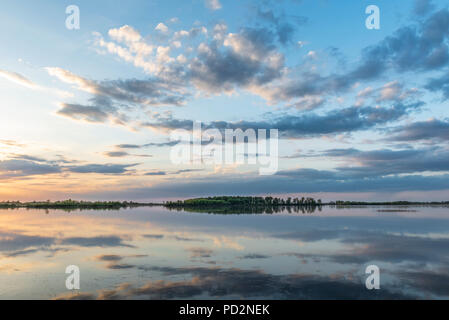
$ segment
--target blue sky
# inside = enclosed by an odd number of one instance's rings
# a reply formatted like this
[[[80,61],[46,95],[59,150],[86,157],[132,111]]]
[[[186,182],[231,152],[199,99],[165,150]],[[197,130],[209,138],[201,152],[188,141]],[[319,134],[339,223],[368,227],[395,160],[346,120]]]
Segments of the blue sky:
[[[170,1],[68,1],[2,2],[0,37],[3,49],[0,53],[0,98],[3,114],[1,118],[0,199],[59,199],[63,198],[157,200],[221,194],[306,194],[328,199],[365,199],[447,200],[449,186],[448,113],[449,83],[449,5],[441,1],[316,1],[306,0],[250,1],[212,0]],[[176,165],[170,162],[169,130],[191,128],[192,121],[200,120],[208,128],[279,129],[279,172],[262,178],[254,165]],[[365,28],[365,8],[373,3],[380,8],[380,30]],[[70,30],[65,27],[66,9],[71,4],[80,8],[80,30]]]

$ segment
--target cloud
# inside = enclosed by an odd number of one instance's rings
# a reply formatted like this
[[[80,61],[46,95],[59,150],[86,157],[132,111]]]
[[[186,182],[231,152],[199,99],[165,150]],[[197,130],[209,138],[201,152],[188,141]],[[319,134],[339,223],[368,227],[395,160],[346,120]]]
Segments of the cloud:
[[[431,0],[414,0],[414,4],[413,11],[414,14],[419,16],[423,16],[430,12],[434,9],[434,6]]]
[[[280,137],[287,138],[300,138],[324,135],[330,135],[370,129],[376,126],[386,124],[392,121],[398,120],[407,115],[412,111],[417,110],[424,104],[421,101],[416,103],[406,104],[399,103],[387,108],[365,107],[349,107],[330,111],[323,115],[309,112],[296,115],[291,114],[274,117],[270,120],[260,121],[240,121],[236,122],[216,121],[204,125],[205,128],[230,129],[278,129]],[[161,118],[154,122],[143,123],[142,126],[157,129],[169,130],[178,129],[192,130],[193,125],[193,121],[189,120],[181,120],[170,117]]]
[[[346,73],[332,73],[326,77],[315,72],[305,71],[301,73],[294,73],[298,76],[285,79],[279,84],[270,84],[254,91],[272,101],[283,101],[306,96],[321,96],[331,94],[341,94],[357,83],[377,79],[389,70],[393,70],[399,73],[412,72],[425,72],[440,69],[448,64],[449,60],[448,48],[446,43],[449,35],[449,12],[446,8],[434,13],[421,22],[400,28],[391,35],[374,45],[363,48],[361,56],[361,62],[355,67]],[[445,78],[432,82],[428,87],[445,87]]]
[[[385,149],[369,151],[362,151],[354,149],[334,149],[326,151],[321,154],[323,156],[344,158],[345,166],[337,166],[335,170],[323,171],[315,171],[311,169],[296,169],[279,171],[277,175],[294,176],[300,178],[306,178],[309,174],[309,178],[323,179],[348,180],[363,178],[370,178],[401,174],[410,174],[426,172],[444,172],[449,171],[449,165],[446,160],[449,156],[449,151],[433,147],[435,148],[395,150]]]
[[[265,259],[270,258],[269,256],[261,254],[249,254],[245,255],[239,258],[242,259]]]
[[[45,92],[51,94],[56,94],[62,97],[67,97],[72,96],[72,94],[68,92],[52,88],[47,88],[37,84],[30,80],[24,76],[18,73],[10,71],[8,71],[0,69],[0,77],[2,77],[10,81],[19,85],[33,90],[37,90]]]
[[[120,144],[115,146],[116,148],[123,149],[136,149],[150,147],[170,147],[176,145],[180,143],[180,141],[169,141],[165,142],[153,142],[140,145],[134,144]]]
[[[203,239],[193,238],[184,237],[178,236],[174,236],[174,239],[178,241],[189,242],[201,242],[205,241]],[[198,251],[197,249],[196,251]]]
[[[426,89],[432,92],[441,92],[443,96],[444,100],[445,100],[449,99],[449,73],[447,73],[435,78],[429,79],[425,86]]]
[[[172,175],[176,175],[186,173],[195,172],[204,171],[204,169],[179,169],[181,170],[173,171],[154,171],[145,173],[145,175],[152,176],[159,176]]]
[[[253,8],[256,13],[257,20],[266,22],[270,27],[276,34],[279,42],[283,45],[291,43],[297,30],[295,29],[299,26],[302,26],[308,22],[308,18],[303,16],[299,16],[287,15],[283,12],[274,12],[277,11],[281,11],[273,8],[267,7],[264,8],[262,3],[262,5],[258,3],[257,8]],[[300,47],[305,44],[299,40],[298,44]]]
[[[216,41],[209,44],[202,43],[198,48],[198,55],[191,61],[189,73],[190,79],[197,88],[208,93],[231,92],[235,87],[242,88],[253,86],[258,86],[268,83],[281,76],[282,71],[284,64],[284,59],[283,55],[277,52],[274,45],[274,36],[269,30],[258,28],[244,28],[238,33],[229,33],[225,37],[221,48]]]
[[[185,104],[195,92],[209,95],[245,90],[263,98],[270,104],[286,103],[290,106],[303,110],[310,110],[325,105],[327,95],[340,95],[358,83],[377,79],[391,69],[399,73],[437,71],[449,63],[449,54],[446,42],[449,35],[449,11],[445,9],[439,10],[422,20],[401,28],[377,43],[362,50],[360,63],[347,72],[323,75],[308,67],[286,66],[284,56],[278,47],[292,41],[296,27],[307,22],[305,17],[287,15],[275,8],[257,8],[257,23],[240,28],[237,32],[227,32],[227,27],[222,23],[215,25],[210,37],[207,28],[196,26],[189,31],[183,30],[175,31],[168,45],[159,44],[157,40],[144,37],[136,30],[128,25],[108,30],[110,41],[105,40],[99,33],[94,34],[96,46],[142,69],[151,76],[147,79],[128,79],[95,81],[86,79],[59,68],[47,68],[48,72],[63,81],[74,85],[79,89],[93,94],[89,104],[68,104],[58,113],[92,122],[105,122],[110,118],[105,115],[110,115],[116,122],[124,124],[131,120],[126,116],[137,110],[141,111],[150,106],[180,106]],[[417,90],[403,90],[402,85],[393,81],[380,90],[377,102],[402,101]],[[204,36],[190,52],[172,53],[172,45],[187,37],[196,37],[200,35]],[[425,88],[445,91],[446,78],[435,78]],[[161,22],[156,29],[166,32],[167,26]]]
[[[96,260],[103,261],[119,261],[123,259],[123,256],[115,255],[102,255],[95,257]]]
[[[147,234],[143,235],[143,237],[151,239],[160,239],[164,238],[164,235],[160,234],[161,235],[157,234]]]
[[[152,171],[154,172],[149,172],[145,173],[145,175],[150,176],[163,176],[167,174],[167,172],[163,171]]]
[[[144,111],[145,107],[151,106],[174,105],[179,106],[184,104],[189,94],[184,88],[178,84],[157,77],[153,77],[145,80],[132,79],[95,81],[86,79],[61,68],[46,68],[49,74],[56,77],[63,82],[75,85],[77,89],[87,92],[91,94],[90,105],[62,103],[62,107],[57,113],[64,116],[78,120],[82,120],[94,123],[101,123],[109,120],[113,120],[118,123],[125,123],[129,120],[126,115],[132,108],[135,111]],[[116,37],[120,39],[126,39],[131,36],[120,35],[124,32],[117,32]]]
[[[213,250],[212,250],[205,248],[191,248],[187,250],[190,252],[190,257],[193,258],[210,258],[213,254]]]
[[[6,146],[13,147],[24,147],[25,145],[14,140],[0,139],[0,144],[2,144]]]
[[[111,263],[107,265],[106,266],[107,269],[116,270],[129,269],[134,268],[137,266],[129,264],[123,264]]]
[[[85,164],[87,165],[71,166],[66,167],[70,172],[79,173],[90,173],[111,174],[120,174],[128,172],[128,168],[131,167],[138,165],[136,164]]]
[[[0,178],[20,177],[27,176],[60,173],[62,169],[57,165],[41,163],[36,162],[27,160],[4,160],[0,162]]]
[[[129,153],[121,151],[108,151],[110,152],[106,152],[103,154],[109,157],[124,157],[129,155]]]
[[[207,7],[208,8],[212,10],[218,10],[222,8],[222,6],[220,2],[220,0],[204,0]]]
[[[2,77],[10,81],[25,87],[32,89],[39,89],[40,87],[30,80],[21,75],[21,74],[0,69],[0,77]]]
[[[21,177],[37,175],[55,174],[67,172],[78,173],[88,173],[111,174],[121,174],[129,172],[128,168],[135,166],[139,164],[97,164],[67,165],[69,163],[73,163],[73,161],[68,161],[63,159],[57,160],[44,160],[46,159],[25,155],[17,155],[13,154],[9,156],[13,159],[11,159],[0,161],[0,178],[6,178]]]
[[[103,110],[103,108],[96,106],[88,106],[73,104],[67,104],[63,103],[61,109],[57,111],[57,114],[78,120],[82,120],[93,123],[100,123],[105,122],[109,118],[109,114]]]
[[[115,158],[120,158],[128,156],[139,157],[152,157],[152,155],[138,154],[131,154],[127,152],[121,151],[110,151],[102,153],[105,155],[105,156]]]
[[[401,126],[392,129],[392,135],[387,139],[393,141],[426,141],[443,142],[449,140],[449,124],[448,120],[443,120],[431,119],[433,120],[415,122]]]
[[[161,22],[161,23],[158,24],[155,28],[155,30],[159,31],[163,33],[164,33],[168,32],[168,28],[165,24]]]

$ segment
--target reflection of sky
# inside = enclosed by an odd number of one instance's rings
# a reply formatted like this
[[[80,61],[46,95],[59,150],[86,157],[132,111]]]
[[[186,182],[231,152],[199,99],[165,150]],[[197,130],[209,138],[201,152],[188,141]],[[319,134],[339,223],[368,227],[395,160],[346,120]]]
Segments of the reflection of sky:
[[[378,212],[379,207],[344,209],[325,208],[312,214],[237,215],[215,215],[168,211],[162,208],[143,208],[108,212],[98,211],[64,213],[60,211],[2,210],[0,217],[0,298],[124,298],[152,299],[165,298],[395,298],[419,297],[447,298],[449,294],[449,219],[445,208],[418,207],[412,212]],[[65,287],[65,267],[72,264],[79,265],[81,272],[81,291],[76,293],[68,292]],[[381,290],[374,292],[364,289],[365,266],[375,264],[381,268]]]

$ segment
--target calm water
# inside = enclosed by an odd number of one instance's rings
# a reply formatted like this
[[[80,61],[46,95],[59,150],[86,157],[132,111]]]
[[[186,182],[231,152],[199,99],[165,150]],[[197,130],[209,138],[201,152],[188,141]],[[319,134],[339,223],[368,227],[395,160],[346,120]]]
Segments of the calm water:
[[[372,207],[341,209],[327,207],[312,213],[292,213],[228,215],[170,211],[159,207],[114,211],[85,211],[67,212],[56,210],[0,210],[0,299],[22,298],[31,299],[75,298],[92,299],[186,299],[190,298],[275,299],[316,299],[449,298],[449,209],[424,207],[404,208]],[[81,287],[79,291],[68,291],[65,286],[66,277],[65,270],[67,265],[78,265],[81,271]],[[366,290],[365,285],[365,268],[373,263],[380,268],[380,290]]]

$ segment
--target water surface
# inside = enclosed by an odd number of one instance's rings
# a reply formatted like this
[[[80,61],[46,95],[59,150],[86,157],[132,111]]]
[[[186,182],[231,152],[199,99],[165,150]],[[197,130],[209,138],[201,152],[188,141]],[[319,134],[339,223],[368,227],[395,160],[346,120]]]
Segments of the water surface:
[[[0,210],[0,299],[224,299],[385,299],[431,298],[444,299],[449,298],[449,209],[442,207],[371,207],[337,208],[324,207],[313,212],[283,212],[271,214],[232,214],[224,215],[168,210],[161,207],[141,208],[113,211],[83,211],[67,212],[59,210]],[[365,286],[365,268],[373,264],[380,268],[380,290],[367,290]],[[80,268],[81,289],[74,291],[67,290],[65,268],[73,264]]]

